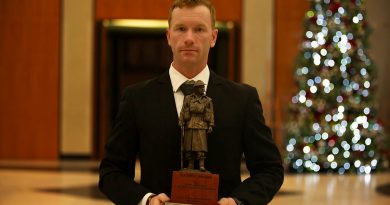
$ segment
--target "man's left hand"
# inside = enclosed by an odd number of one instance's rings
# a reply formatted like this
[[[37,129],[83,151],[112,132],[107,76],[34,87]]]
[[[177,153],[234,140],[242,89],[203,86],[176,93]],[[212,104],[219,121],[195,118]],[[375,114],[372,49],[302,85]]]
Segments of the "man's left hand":
[[[222,198],[218,201],[218,205],[237,205],[233,198],[229,198],[231,197],[227,198]]]

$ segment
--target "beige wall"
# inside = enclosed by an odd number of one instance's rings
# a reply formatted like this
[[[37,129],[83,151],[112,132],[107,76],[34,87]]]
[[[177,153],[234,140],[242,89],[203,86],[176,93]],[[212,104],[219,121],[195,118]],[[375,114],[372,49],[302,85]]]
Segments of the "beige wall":
[[[75,155],[90,155],[92,152],[92,128],[93,82],[93,69],[92,64],[93,60],[93,0],[64,0],[62,6],[63,10],[62,35],[62,57],[61,90],[60,151],[61,154]]]
[[[377,98],[379,102],[379,116],[385,123],[386,132],[390,134],[390,99],[388,96],[390,93],[390,83],[388,83],[390,75],[390,41],[389,37],[390,31],[390,13],[388,10],[390,7],[390,0],[372,0],[366,1],[367,11],[367,19],[369,23],[372,28],[372,33],[369,40],[370,44],[369,54],[373,61],[376,66],[378,72],[377,81]]]
[[[242,42],[243,42],[242,49],[242,81],[257,88],[261,100],[263,105],[264,113],[267,123],[271,123],[272,112],[273,80],[273,14],[273,0],[264,0],[260,1],[256,0],[245,0],[243,3]]]

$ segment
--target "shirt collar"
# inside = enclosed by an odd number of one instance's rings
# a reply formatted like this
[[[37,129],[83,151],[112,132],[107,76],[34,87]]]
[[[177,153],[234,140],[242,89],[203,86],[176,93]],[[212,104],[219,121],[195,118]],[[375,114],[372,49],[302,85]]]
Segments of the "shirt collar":
[[[178,91],[180,86],[186,81],[189,80],[193,80],[195,81],[200,80],[206,83],[205,88],[206,91],[207,89],[207,84],[209,80],[210,75],[210,71],[208,65],[206,65],[204,69],[197,75],[194,78],[190,79],[187,78],[174,68],[172,64],[171,65],[169,70],[169,74],[174,92],[176,92]]]

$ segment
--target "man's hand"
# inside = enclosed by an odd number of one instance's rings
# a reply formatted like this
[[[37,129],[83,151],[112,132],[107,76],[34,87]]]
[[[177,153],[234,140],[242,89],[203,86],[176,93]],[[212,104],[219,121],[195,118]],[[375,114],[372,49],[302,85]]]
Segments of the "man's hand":
[[[148,205],[161,205],[170,200],[170,199],[166,194],[162,193],[159,194],[154,196],[153,196],[150,201]]]
[[[233,198],[229,198],[231,197],[227,198],[222,198],[218,201],[218,205],[237,205]]]

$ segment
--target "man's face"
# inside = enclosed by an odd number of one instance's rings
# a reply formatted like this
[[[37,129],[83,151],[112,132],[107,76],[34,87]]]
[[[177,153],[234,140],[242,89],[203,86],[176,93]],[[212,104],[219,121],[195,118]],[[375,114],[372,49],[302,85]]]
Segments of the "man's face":
[[[175,8],[173,11],[169,29],[167,31],[167,35],[168,43],[172,49],[174,64],[184,66],[205,66],[207,63],[209,48],[214,47],[218,31],[211,26],[211,17],[210,12],[206,6],[197,6],[193,8],[183,7],[185,8]]]

